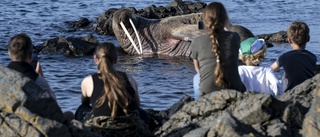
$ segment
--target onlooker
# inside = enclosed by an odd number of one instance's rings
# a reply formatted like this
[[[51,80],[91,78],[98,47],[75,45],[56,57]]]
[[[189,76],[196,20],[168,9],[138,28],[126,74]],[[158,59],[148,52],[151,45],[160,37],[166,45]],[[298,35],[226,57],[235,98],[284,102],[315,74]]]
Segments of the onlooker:
[[[254,42],[245,43],[241,43],[239,58],[242,62],[242,63],[246,65],[240,65],[238,68],[240,77],[243,83],[246,87],[247,91],[253,91],[271,94],[271,95],[276,96],[281,95],[283,92],[282,86],[280,82],[274,74],[272,68],[268,67],[259,66],[260,62],[265,58],[267,46],[265,44],[263,39],[259,39],[255,38],[256,39],[252,41]]]
[[[28,77],[40,86],[43,90],[48,92],[55,100],[56,98],[50,87],[48,83],[42,76],[43,76],[41,67],[39,61],[36,62],[36,68],[32,67],[31,63],[32,63],[33,58],[32,54],[33,46],[32,41],[29,36],[23,33],[15,35],[11,38],[8,44],[8,53],[10,57],[11,61],[8,65],[8,69],[9,68],[13,69],[23,74]]]
[[[241,81],[238,71],[238,59],[240,43],[240,38],[238,34],[234,32],[226,31],[225,26],[229,23],[229,19],[227,13],[222,3],[216,2],[211,2],[205,9],[203,13],[203,20],[206,30],[208,34],[200,36],[194,39],[191,45],[192,51],[192,57],[194,61],[195,70],[199,73],[194,77],[195,93],[195,99],[197,99],[199,95],[199,89],[196,89],[196,87],[199,83],[200,91],[200,96],[223,88],[234,89],[243,92],[245,91],[245,87]]]
[[[288,40],[293,50],[287,52],[281,55],[271,66],[271,68],[275,71],[279,70],[279,68],[283,66],[284,72],[282,83],[284,87],[284,91],[290,90],[291,89],[297,85],[301,83],[307,79],[312,78],[315,74],[314,72],[315,70],[317,59],[315,55],[309,51],[305,49],[306,45],[306,44],[310,39],[309,32],[309,28],[306,23],[302,22],[293,22],[287,30]]]
[[[38,59],[36,63],[35,68],[31,65],[33,60],[32,52],[33,50],[33,46],[31,38],[27,35],[23,33],[15,35],[11,38],[8,44],[8,53],[12,61],[8,64],[8,68],[15,70],[23,74],[32,80],[40,87],[45,91],[48,92],[51,97],[55,100],[56,100],[56,98],[50,87],[48,83],[43,77],[43,73]],[[74,114],[70,111],[64,112],[65,119],[69,122],[73,119],[74,119]]]
[[[92,110],[90,116],[85,121],[85,125],[93,131],[104,135],[113,134],[118,134],[119,136],[123,136],[120,134],[128,134],[132,135],[142,133],[140,132],[132,132],[129,130],[127,131],[131,133],[116,133],[111,131],[112,127],[117,125],[110,124],[115,122],[112,120],[123,119],[127,119],[134,118],[135,123],[129,121],[123,120],[124,123],[117,123],[115,124],[121,125],[125,125],[127,129],[129,125],[135,126],[131,129],[136,131],[139,126],[139,120],[137,120],[139,113],[140,101],[136,82],[131,75],[116,70],[114,65],[117,61],[117,51],[115,46],[111,43],[106,43],[101,44],[97,47],[95,52],[94,59],[98,67],[98,72],[92,75],[88,76],[84,78],[81,84],[82,96],[82,104],[92,105]],[[102,129],[100,124],[107,124]],[[147,130],[145,130],[145,133],[148,133]],[[107,122],[105,123],[101,121],[101,120]],[[119,129],[123,127],[117,127]],[[100,120],[99,122],[95,120]]]

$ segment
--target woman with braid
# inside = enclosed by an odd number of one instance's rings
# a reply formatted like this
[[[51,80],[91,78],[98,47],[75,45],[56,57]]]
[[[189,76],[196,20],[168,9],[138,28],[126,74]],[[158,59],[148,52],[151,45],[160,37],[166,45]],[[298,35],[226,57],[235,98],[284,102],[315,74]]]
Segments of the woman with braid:
[[[94,132],[96,132],[104,136],[110,135],[123,136],[133,136],[136,134],[144,134],[145,131],[139,127],[139,120],[142,126],[142,122],[139,116],[138,110],[140,105],[140,101],[138,93],[136,81],[129,75],[124,72],[118,71],[115,70],[115,65],[117,61],[117,51],[115,46],[111,43],[101,43],[98,47],[97,45],[96,51],[94,56],[94,60],[98,67],[98,72],[83,79],[81,84],[82,96],[82,104],[92,105],[92,110],[88,119],[87,118],[84,124],[88,127]]]
[[[191,57],[193,58],[194,66],[198,74],[194,77],[194,81],[195,99],[199,98],[197,97],[211,92],[222,89],[234,89],[243,93],[246,89],[242,82],[238,73],[238,59],[240,43],[240,36],[235,32],[225,31],[228,30],[224,27],[228,24],[229,20],[225,7],[221,3],[217,2],[212,2],[207,6],[203,12],[203,20],[206,30],[209,34],[200,36],[194,39],[191,45],[192,51]],[[200,89],[196,89],[198,85]]]

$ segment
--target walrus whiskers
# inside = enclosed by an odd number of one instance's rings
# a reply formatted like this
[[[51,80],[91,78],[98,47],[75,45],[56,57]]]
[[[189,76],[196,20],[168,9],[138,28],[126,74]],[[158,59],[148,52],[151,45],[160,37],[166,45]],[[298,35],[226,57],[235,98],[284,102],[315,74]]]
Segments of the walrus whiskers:
[[[122,21],[121,20],[120,24],[125,33],[134,47],[138,54],[141,54],[136,45],[129,33]]]
[[[138,34],[138,33],[134,24],[132,21],[131,17],[129,20],[132,26],[137,37],[140,49],[141,55],[143,53],[142,48],[140,37]]]

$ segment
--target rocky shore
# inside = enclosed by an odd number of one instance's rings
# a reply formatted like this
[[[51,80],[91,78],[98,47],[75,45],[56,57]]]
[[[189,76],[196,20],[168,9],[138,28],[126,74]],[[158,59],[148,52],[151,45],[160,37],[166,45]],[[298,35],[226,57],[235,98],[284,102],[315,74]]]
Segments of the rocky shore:
[[[182,97],[180,101],[176,103],[170,108],[166,110],[160,111],[150,109],[146,110],[150,118],[148,125],[154,136],[165,137],[172,137],[183,136],[187,137],[238,136],[306,136],[320,136],[320,119],[319,115],[320,95],[320,73],[312,78],[305,81],[291,90],[276,98],[270,95],[266,94],[251,92],[250,91],[243,93],[233,90],[227,90],[214,91],[210,94],[204,96],[195,101],[189,96]],[[0,136],[29,136],[66,137],[73,136],[75,137],[100,136],[89,131],[80,121],[74,120],[70,123],[66,123],[61,110],[56,101],[51,98],[47,92],[45,92],[32,81],[18,72],[9,69],[0,65],[0,99],[3,103],[0,103]]]
[[[317,65],[317,75],[312,78],[307,80],[279,97],[274,97],[267,94],[257,93],[250,91],[243,93],[233,90],[225,90],[215,91],[200,98],[196,102],[191,96],[184,96],[180,100],[167,110],[160,111],[151,109],[146,110],[150,118],[148,125],[154,136],[159,137],[211,137],[215,136],[219,137],[232,136],[270,136],[313,137],[320,136],[320,73],[320,65]],[[63,114],[56,101],[50,98],[49,94],[45,92],[32,81],[21,74],[17,72],[0,65],[0,99],[3,103],[0,103],[0,136],[17,137],[22,136],[41,137],[39,136],[54,137],[97,137],[100,136],[88,130],[80,121],[74,120],[69,123],[64,119]],[[73,56],[81,56],[92,55],[94,49],[100,42],[90,34],[86,37],[80,38],[69,38],[59,37],[48,40],[42,44],[34,48],[35,52],[42,54],[63,54]],[[164,7],[157,7],[153,5],[144,9],[138,10],[131,8],[136,13],[147,18],[161,18],[178,15],[193,13],[202,11],[206,4],[201,2],[184,2],[177,0]],[[113,35],[111,24],[112,16],[117,9],[110,9],[98,17],[97,22],[98,25],[93,30],[99,33],[106,35]],[[270,42],[286,42],[286,31],[280,31],[275,33],[258,35],[256,36]],[[80,21],[70,22],[72,27],[86,27],[91,23],[86,19],[81,19]]]

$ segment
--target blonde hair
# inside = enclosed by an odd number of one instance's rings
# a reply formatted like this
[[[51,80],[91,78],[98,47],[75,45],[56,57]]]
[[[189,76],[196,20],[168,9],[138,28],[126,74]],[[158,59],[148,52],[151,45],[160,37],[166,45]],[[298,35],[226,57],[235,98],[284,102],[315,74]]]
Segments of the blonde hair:
[[[255,66],[259,65],[261,61],[265,58],[266,54],[266,51],[267,47],[265,43],[261,48],[260,50],[253,54],[247,55],[245,55],[239,54],[239,59],[245,64],[249,66]]]
[[[224,31],[225,26],[228,22],[229,21],[227,13],[224,6],[221,3],[217,2],[213,2],[206,6],[206,7],[203,12],[203,20],[205,25],[208,30],[209,28],[210,37],[212,40],[212,51],[214,55],[216,58],[216,65],[214,73],[214,75],[216,79],[215,84],[220,87],[228,87],[229,85],[228,81],[225,80],[224,75],[224,71],[221,66],[221,59],[220,57],[221,53],[221,49],[224,48],[220,46],[216,37],[217,37],[217,33]]]
[[[106,99],[108,99],[108,106],[110,107],[111,111],[111,117],[115,117],[119,108],[117,107],[119,106],[121,107],[126,115],[128,115],[128,111],[127,111],[130,101],[131,103],[132,98],[128,92],[127,91],[125,85],[126,83],[122,75],[121,75],[115,70],[113,65],[116,63],[117,59],[117,51],[115,46],[111,43],[106,42],[97,46],[95,55],[99,58],[98,65],[98,69],[101,73],[101,77],[99,77],[103,80],[104,86],[104,94],[94,103],[96,103],[96,107],[98,107],[102,106]]]

